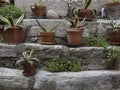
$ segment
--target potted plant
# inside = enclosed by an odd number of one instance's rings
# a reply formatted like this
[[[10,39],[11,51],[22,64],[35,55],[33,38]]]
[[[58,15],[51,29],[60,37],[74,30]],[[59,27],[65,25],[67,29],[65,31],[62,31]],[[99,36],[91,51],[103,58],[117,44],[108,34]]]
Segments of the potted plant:
[[[68,20],[70,23],[70,28],[67,29],[67,37],[68,45],[71,46],[79,46],[81,44],[82,40],[83,26],[85,26],[85,19],[87,18],[85,18],[80,22],[78,17],[76,16],[75,15],[74,19],[70,19]]]
[[[31,51],[25,50],[27,51],[22,52],[22,56],[21,57],[16,63],[17,64],[21,64],[22,65],[24,70],[23,73],[26,77],[27,76],[34,75],[36,72],[35,67],[35,63],[40,61],[38,60],[40,59],[38,59],[33,56],[33,50],[34,52],[33,48]]]
[[[110,17],[117,18],[120,16],[120,4],[119,0],[112,0],[112,2],[107,2],[109,3],[104,4],[107,12],[107,17],[112,16]]]
[[[57,28],[57,27],[60,23],[57,24],[50,29],[49,29],[45,27],[36,19],[37,24],[38,24],[42,31],[40,31],[40,43],[43,44],[47,45],[51,45],[55,44],[55,39],[54,41],[55,34],[56,33],[52,31]]]
[[[22,21],[24,17],[24,14],[23,14],[16,20],[15,18],[14,20],[12,16],[11,16],[8,18],[6,18],[0,15],[0,20],[4,22],[6,25],[4,26],[4,30],[2,34],[3,34],[3,40],[5,43],[12,44],[18,44],[22,42],[23,42],[24,38],[24,34],[23,27],[21,24]]]
[[[41,2],[35,2],[34,5],[31,6],[32,14],[33,18],[35,16],[41,17],[39,18],[43,18],[45,14],[46,8],[46,6]]]
[[[83,0],[84,3],[83,4],[82,8],[75,9],[74,12],[76,12],[79,18],[82,19],[85,17],[86,17],[86,21],[87,20],[91,19],[93,15],[93,11],[87,8],[90,6],[90,5],[92,1],[93,0]]]
[[[111,44],[120,45],[120,22],[118,21],[119,22],[114,22],[112,18],[110,20],[110,26],[107,30],[108,37],[109,35],[108,42]]]

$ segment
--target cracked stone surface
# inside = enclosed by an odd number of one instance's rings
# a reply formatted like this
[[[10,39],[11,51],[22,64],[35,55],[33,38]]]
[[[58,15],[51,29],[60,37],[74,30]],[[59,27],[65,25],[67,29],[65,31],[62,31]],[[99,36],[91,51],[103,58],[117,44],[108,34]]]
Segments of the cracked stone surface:
[[[37,70],[37,71],[36,75],[28,77],[23,76],[22,73],[23,70],[19,70],[15,69],[5,68],[1,67],[0,70],[0,90],[49,90],[47,89],[52,90],[120,90],[120,71],[110,71],[106,70],[96,71],[90,71],[72,72],[65,72],[53,73],[41,70]]]

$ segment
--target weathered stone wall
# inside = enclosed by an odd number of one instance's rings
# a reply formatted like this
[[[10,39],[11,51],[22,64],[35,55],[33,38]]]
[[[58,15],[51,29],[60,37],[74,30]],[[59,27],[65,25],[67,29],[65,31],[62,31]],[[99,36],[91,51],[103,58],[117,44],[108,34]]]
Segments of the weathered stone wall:
[[[56,44],[66,44],[67,39],[66,36],[66,31],[69,26],[67,21],[63,19],[39,19],[39,22],[43,24],[45,26],[49,28],[50,28],[56,24],[59,23],[61,24],[55,29],[55,38],[56,36],[55,40]],[[87,37],[91,35],[89,34],[94,34],[101,35],[105,37],[107,37],[106,31],[107,33],[107,28],[108,28],[110,24],[110,20],[98,19],[88,22],[85,23],[87,24],[84,28],[83,37]],[[24,19],[24,21],[23,22],[26,29],[26,37],[25,42],[37,42],[39,43],[39,36],[38,38],[39,34],[38,36],[40,30],[40,26],[39,28],[38,25],[35,20],[36,19]],[[115,22],[117,22],[120,20],[115,20]],[[36,40],[37,38],[38,40]]]
[[[0,90],[120,90],[120,71],[93,71],[75,72],[68,72],[52,73],[44,71],[38,70],[37,74],[35,76],[27,77],[23,76],[22,73],[24,71],[20,70],[10,69],[4,68],[0,68]]]
[[[42,0],[42,1],[46,6],[47,4],[47,11],[51,9],[55,10],[58,14],[60,16],[66,16],[68,13],[68,5],[70,1],[68,0]],[[15,5],[16,5],[22,8],[24,12],[25,11],[28,15],[27,16],[29,17],[31,13],[31,8],[30,10],[32,4],[33,5],[34,4],[34,0],[22,0],[18,1],[20,0],[15,0]],[[92,2],[89,8],[91,9],[95,9],[99,11],[100,11],[101,7],[104,7],[104,5],[106,2],[110,2],[112,0],[92,0]],[[70,5],[72,5],[72,7],[77,7],[82,8],[83,6],[83,0],[72,0]]]
[[[71,60],[76,60],[80,62],[81,64],[81,70],[102,70],[106,69],[106,56],[103,50],[105,50],[101,47],[83,47],[73,48],[69,48],[65,46],[61,45],[43,45],[32,43],[23,43],[25,44],[15,45],[17,46],[13,45],[9,45],[7,49],[6,45],[7,44],[0,44],[1,50],[2,52],[2,48],[6,47],[6,49],[3,50],[7,50],[6,52],[12,49],[13,49],[13,52],[16,52],[14,53],[10,52],[11,56],[11,57],[9,56],[7,56],[3,53],[0,54],[0,57],[3,57],[4,55],[4,58],[0,58],[0,66],[15,68],[16,68],[15,61],[16,63],[16,60],[20,58],[22,51],[24,51],[24,49],[29,49],[33,48],[35,49],[34,54],[34,55],[40,59],[40,63],[38,63],[37,67],[40,68],[42,67],[43,69],[45,66],[45,62],[52,58],[58,57],[60,58],[64,58],[68,55]],[[116,69],[120,69],[120,62],[118,62],[116,66]],[[17,55],[15,56],[14,56],[15,54]],[[15,46],[14,48],[12,47]],[[7,54],[9,55],[9,53]],[[14,57],[13,59],[13,55]]]

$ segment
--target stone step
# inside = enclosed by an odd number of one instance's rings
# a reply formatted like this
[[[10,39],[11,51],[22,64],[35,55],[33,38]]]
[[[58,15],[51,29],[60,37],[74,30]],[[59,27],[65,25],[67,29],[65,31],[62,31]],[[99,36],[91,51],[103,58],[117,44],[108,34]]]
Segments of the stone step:
[[[29,77],[26,77],[22,75],[22,70],[19,70],[7,68],[2,68],[1,66],[0,71],[0,90],[120,90],[120,71],[103,71],[105,70],[97,71],[90,71],[72,72],[67,72],[53,73],[45,71],[38,70],[37,74],[33,76]]]
[[[24,51],[26,49],[30,49],[34,48],[34,55],[38,58],[40,59],[41,63],[38,63],[37,67],[40,68],[45,66],[45,62],[50,59],[53,58],[57,57],[61,58],[65,58],[68,54],[71,60],[75,60],[80,62],[81,64],[81,70],[102,70],[106,69],[106,55],[104,51],[104,48],[102,47],[85,47],[69,48],[68,47],[61,45],[43,45],[35,43],[24,43],[17,45],[12,45],[4,44],[0,43],[0,66],[3,67],[1,66],[5,67],[16,68],[15,62],[20,58],[22,51]],[[120,59],[118,55],[118,61],[116,67],[118,69],[120,69],[120,64],[119,59]],[[114,48],[110,46],[109,48]],[[7,53],[2,53],[5,52]]]
[[[54,26],[58,23],[60,23],[59,25],[55,30],[55,40],[56,44],[62,44],[62,45],[67,43],[66,36],[66,31],[68,27],[69,26],[67,21],[64,19],[38,19],[41,24],[48,28],[52,28]],[[100,35],[104,37],[107,37],[107,34],[106,34],[108,26],[110,25],[110,20],[102,19],[95,19],[95,20],[88,22],[86,22],[86,26],[85,27],[84,26],[83,37],[88,37],[92,34]],[[36,22],[35,19],[24,19],[23,22],[24,26],[26,29],[26,35],[25,42],[34,42],[39,43],[40,41],[38,35],[40,31],[40,28]],[[114,20],[114,22],[118,22],[120,20]],[[37,39],[39,40],[36,40]]]

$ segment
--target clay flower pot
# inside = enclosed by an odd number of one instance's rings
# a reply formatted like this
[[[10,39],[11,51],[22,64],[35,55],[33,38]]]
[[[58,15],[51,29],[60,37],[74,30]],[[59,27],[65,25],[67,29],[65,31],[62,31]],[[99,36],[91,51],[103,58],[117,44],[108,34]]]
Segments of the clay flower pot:
[[[83,19],[85,16],[87,21],[88,20],[92,18],[93,17],[93,13],[92,10],[86,9],[79,9],[78,12],[78,17],[81,19]]]
[[[40,43],[43,44],[47,45],[51,45],[55,44],[55,39],[54,41],[55,33],[56,32],[40,32]]]
[[[38,16],[43,17],[45,15],[46,7],[47,6],[33,6],[35,5],[31,6],[32,14],[32,16]]]
[[[110,44],[119,45],[120,45],[120,29],[117,30],[119,31],[113,31],[112,29],[108,29],[107,31],[108,37],[109,35],[108,41]]]
[[[68,28],[67,31],[67,37],[68,45],[71,46],[80,46],[81,42],[82,42],[82,38],[83,28]]]
[[[19,27],[12,27],[2,33],[3,35],[3,40],[5,43],[12,44],[18,44],[23,42],[24,38],[24,31]]]
[[[35,74],[36,72],[35,66],[35,62],[34,60],[32,65],[27,62],[23,61],[25,62],[22,62],[23,67],[24,71],[23,72],[24,76],[30,76]]]

